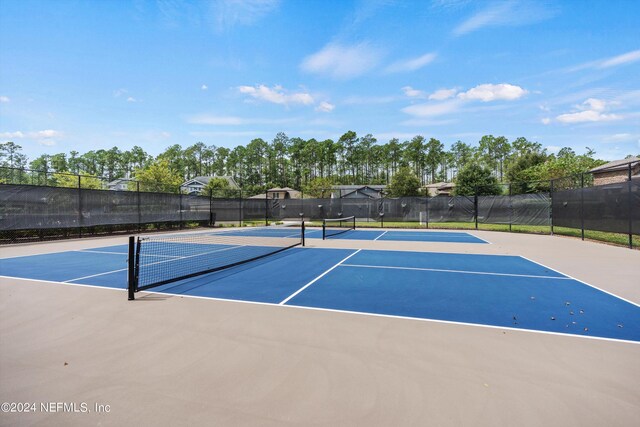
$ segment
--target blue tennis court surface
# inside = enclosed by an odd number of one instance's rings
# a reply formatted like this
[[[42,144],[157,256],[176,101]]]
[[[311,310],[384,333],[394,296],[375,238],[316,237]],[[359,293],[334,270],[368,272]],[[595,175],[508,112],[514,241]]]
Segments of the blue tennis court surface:
[[[400,241],[435,242],[460,243],[489,243],[466,232],[425,231],[380,230],[364,230],[356,229],[332,236],[329,239],[365,240]],[[231,236],[274,237],[282,237],[299,238],[301,233],[300,229],[293,227],[289,228],[285,227],[246,227],[248,228],[231,229],[217,232],[215,234]],[[322,229],[310,227],[305,230],[305,238],[322,238]]]
[[[297,247],[252,263],[154,288],[154,292],[352,312],[464,323],[625,340],[640,342],[640,307],[521,257],[509,256],[317,248]],[[127,277],[127,246],[121,245],[42,255],[0,259],[0,275],[5,276],[125,289]],[[142,259],[142,263],[173,262],[169,259]],[[124,292],[122,304],[136,304],[127,301]]]

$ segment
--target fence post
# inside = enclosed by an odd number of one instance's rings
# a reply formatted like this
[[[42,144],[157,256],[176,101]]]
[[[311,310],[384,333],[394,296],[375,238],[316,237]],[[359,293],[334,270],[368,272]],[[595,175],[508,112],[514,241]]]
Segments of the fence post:
[[[425,213],[426,221],[426,228],[429,229],[429,198],[428,189],[426,189],[425,194],[425,203],[426,209]]]
[[[553,201],[554,185],[554,181],[552,178],[550,181],[550,198],[549,211],[550,231],[550,235],[553,236],[554,234],[553,213]]]
[[[82,227],[83,223],[82,210],[82,202],[81,181],[81,175],[78,175],[78,219],[79,233],[79,237],[82,238]],[[46,182],[46,174],[45,176],[45,184]]]
[[[475,225],[475,229],[478,230],[478,189],[479,188],[475,187],[474,196],[474,207]]]
[[[239,192],[239,227],[242,227],[243,225],[243,202],[242,189],[240,189]]]
[[[211,228],[213,225],[213,208],[212,203],[213,205],[213,190],[211,187],[209,190],[209,220],[208,224]]]
[[[511,183],[508,184],[509,194],[509,221],[509,231],[512,232],[513,213],[512,194],[512,187]]]
[[[584,173],[581,173],[581,204],[580,208],[581,226],[581,238],[584,242],[584,234],[585,236],[584,229]]]
[[[137,205],[138,223],[138,233],[142,232],[141,231],[142,222],[141,205],[140,183],[141,182],[137,181],[136,180]]]
[[[180,223],[179,225],[180,229],[184,228],[183,219],[183,197],[181,189],[181,187],[179,187],[179,219]]]
[[[268,202],[269,204],[268,195],[268,190],[265,190],[265,226],[268,226]]]
[[[628,167],[628,186],[627,184],[628,192],[628,238],[629,248],[633,250],[632,227],[632,202],[631,197],[632,199],[631,189],[632,171],[631,162],[629,162]]]

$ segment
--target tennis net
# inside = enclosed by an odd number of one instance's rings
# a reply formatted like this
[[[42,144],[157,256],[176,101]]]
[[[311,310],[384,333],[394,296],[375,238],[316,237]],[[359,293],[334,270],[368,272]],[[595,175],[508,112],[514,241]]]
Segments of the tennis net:
[[[323,232],[323,240],[327,238],[341,234],[347,232],[356,228],[355,223],[355,216],[352,216],[344,218],[328,219],[324,219],[322,228]]]
[[[224,269],[260,259],[299,245],[304,245],[304,222],[289,226],[251,227],[202,233],[194,233],[171,235],[130,237],[129,244],[128,299],[133,300],[136,292],[181,280]]]

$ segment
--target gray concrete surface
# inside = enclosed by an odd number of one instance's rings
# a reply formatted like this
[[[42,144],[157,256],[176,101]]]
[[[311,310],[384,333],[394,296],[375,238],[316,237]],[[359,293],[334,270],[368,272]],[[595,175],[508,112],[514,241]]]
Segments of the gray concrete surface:
[[[520,331],[276,306],[159,295],[155,294],[127,303],[124,291],[5,279],[0,279],[0,402],[37,402],[37,413],[0,413],[0,425],[332,425],[537,426],[634,426],[640,418],[640,344]],[[567,238],[472,231],[492,245],[388,242],[329,241],[309,240],[312,246],[474,253],[520,254],[628,299],[639,303],[640,252]],[[57,242],[0,248],[0,257],[120,244],[125,238]],[[42,413],[41,402],[86,403],[92,411],[96,403],[109,406],[109,413]]]

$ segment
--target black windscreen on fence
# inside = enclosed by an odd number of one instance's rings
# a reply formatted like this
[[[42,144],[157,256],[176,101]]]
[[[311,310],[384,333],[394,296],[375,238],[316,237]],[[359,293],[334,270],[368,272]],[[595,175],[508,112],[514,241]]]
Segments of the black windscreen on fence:
[[[478,222],[490,224],[544,225],[550,226],[550,197],[548,193],[536,193],[534,194],[520,194],[508,196],[504,195],[494,196],[482,196],[478,197]]]
[[[462,196],[446,197],[448,196],[438,196],[429,199],[428,206],[428,222],[473,222],[475,217],[475,210],[474,197]]]
[[[299,220],[301,212],[306,220],[317,221],[330,218],[355,217],[357,222],[407,222],[428,226],[429,222],[457,222],[489,224],[513,224],[562,227],[640,235],[640,178],[634,180],[595,186],[591,180],[585,188],[566,189],[565,185],[555,185],[560,191],[490,196],[449,196],[366,199],[346,198],[269,199],[263,198],[224,198],[166,193],[67,188],[14,184],[0,184],[0,231],[66,229],[100,226],[135,225],[165,223],[203,222],[228,223]]]
[[[560,191],[552,193],[552,205],[553,225],[572,228],[592,230],[608,232],[640,234],[637,224],[640,207],[640,197],[638,193],[638,183],[626,181],[617,183]]]

